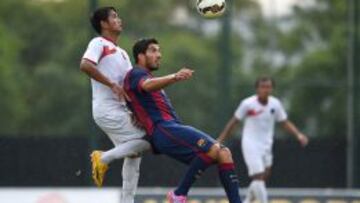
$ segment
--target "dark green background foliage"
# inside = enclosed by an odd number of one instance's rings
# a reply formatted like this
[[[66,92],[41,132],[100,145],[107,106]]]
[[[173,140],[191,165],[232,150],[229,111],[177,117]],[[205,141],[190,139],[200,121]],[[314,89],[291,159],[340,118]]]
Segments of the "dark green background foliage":
[[[190,1],[165,0],[146,0],[146,7],[143,0],[100,1],[100,5],[115,5],[125,23],[125,30],[118,43],[130,53],[132,43],[139,37],[152,36],[160,40],[163,55],[163,63],[159,75],[173,72],[184,66],[192,67],[195,71],[195,77],[190,81],[166,89],[173,103],[183,121],[205,130],[214,136],[222,129],[218,128],[232,115],[229,111],[226,118],[217,117],[220,108],[234,110],[241,99],[252,94],[254,79],[260,75],[272,75],[278,83],[275,94],[282,99],[291,117],[305,132],[314,137],[329,136],[345,137],[346,87],[346,51],[347,29],[346,25],[347,11],[346,1],[317,0],[315,7],[295,7],[292,14],[269,20],[261,14],[259,6],[254,1],[244,0],[236,0],[231,8],[233,25],[231,36],[231,46],[232,54],[227,58],[232,61],[230,83],[230,106],[222,107],[218,98],[219,75],[221,67],[220,31],[205,31],[212,26],[220,26],[221,19],[209,21],[199,17]],[[0,135],[23,136],[27,135],[64,136],[75,134],[87,135],[96,133],[91,117],[91,92],[88,78],[79,71],[79,61],[93,33],[88,22],[89,10],[88,1],[55,1],[1,0],[0,8]],[[182,9],[187,13],[186,21],[176,20],[174,16],[175,7]]]

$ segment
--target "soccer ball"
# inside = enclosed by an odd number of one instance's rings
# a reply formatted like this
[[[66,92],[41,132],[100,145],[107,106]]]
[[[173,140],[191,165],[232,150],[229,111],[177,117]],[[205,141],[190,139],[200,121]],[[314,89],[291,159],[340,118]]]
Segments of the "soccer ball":
[[[203,16],[207,18],[215,18],[220,16],[225,12],[226,4],[225,0],[197,0],[196,5],[197,11]]]

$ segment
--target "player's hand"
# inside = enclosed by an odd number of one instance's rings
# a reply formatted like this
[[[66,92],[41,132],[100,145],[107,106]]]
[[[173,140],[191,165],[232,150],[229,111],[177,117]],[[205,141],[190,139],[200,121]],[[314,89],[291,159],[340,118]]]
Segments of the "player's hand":
[[[117,95],[120,100],[123,100],[124,99],[130,102],[131,100],[130,98],[125,91],[121,86],[115,83],[113,83],[111,87],[111,88],[115,95]]]
[[[176,73],[175,74],[174,76],[176,81],[178,81],[187,80],[191,78],[194,71],[190,69],[186,68],[183,68]]]
[[[297,138],[301,145],[303,147],[307,146],[309,142],[309,140],[307,136],[301,133],[300,132],[297,136]]]

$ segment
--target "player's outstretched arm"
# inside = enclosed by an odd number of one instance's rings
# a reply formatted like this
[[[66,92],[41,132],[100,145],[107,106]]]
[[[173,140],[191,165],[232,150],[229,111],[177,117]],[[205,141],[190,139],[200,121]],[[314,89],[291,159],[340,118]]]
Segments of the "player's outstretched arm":
[[[190,69],[186,68],[184,68],[182,69],[176,73],[160,77],[157,77],[145,80],[141,85],[142,89],[145,91],[150,92],[160,90],[170,85],[179,81],[187,80],[191,78],[194,71]]]
[[[96,65],[89,61],[85,59],[82,59],[80,65],[80,70],[85,73],[90,77],[95,80],[107,86],[112,89],[112,90],[120,99],[124,98],[128,100],[130,100],[129,98],[123,89],[120,85],[111,81],[99,71],[96,67]]]
[[[237,118],[233,117],[228,121],[228,122],[223,130],[217,140],[221,143],[224,142],[225,139],[230,136],[238,125],[239,121]]]
[[[291,121],[287,120],[286,120],[282,122],[282,124],[283,128],[296,137],[297,139],[304,148],[308,143],[309,142],[308,137],[298,130],[298,129]]]

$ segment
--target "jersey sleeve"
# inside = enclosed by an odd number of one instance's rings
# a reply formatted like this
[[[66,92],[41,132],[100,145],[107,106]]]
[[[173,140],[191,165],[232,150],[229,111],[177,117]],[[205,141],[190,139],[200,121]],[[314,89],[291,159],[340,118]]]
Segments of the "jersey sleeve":
[[[126,58],[127,65],[129,70],[133,68],[130,58],[126,52],[124,52],[124,54]]]
[[[149,75],[144,71],[132,71],[130,77],[130,88],[132,91],[141,92],[143,91],[141,86],[144,81],[149,78]]]
[[[101,57],[103,50],[103,46],[100,40],[96,39],[93,39],[89,44],[82,58],[87,60],[95,64],[99,64],[98,63]]]
[[[278,103],[276,113],[276,120],[277,122],[281,122],[287,120],[288,117],[286,112],[281,102],[280,101],[276,102]]]
[[[243,101],[242,101],[236,110],[234,114],[235,118],[237,118],[239,120],[243,120],[246,116],[247,110],[246,103]]]

